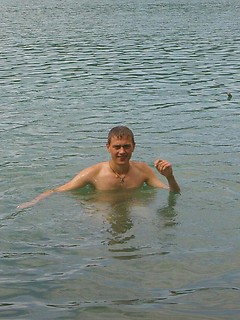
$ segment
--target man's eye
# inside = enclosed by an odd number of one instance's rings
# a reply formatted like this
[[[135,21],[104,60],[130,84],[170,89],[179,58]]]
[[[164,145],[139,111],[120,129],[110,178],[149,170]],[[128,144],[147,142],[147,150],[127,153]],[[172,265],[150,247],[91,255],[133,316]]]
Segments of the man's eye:
[[[128,149],[132,146],[128,145],[124,145],[122,146],[114,146],[114,149],[117,150],[122,149],[120,148]]]

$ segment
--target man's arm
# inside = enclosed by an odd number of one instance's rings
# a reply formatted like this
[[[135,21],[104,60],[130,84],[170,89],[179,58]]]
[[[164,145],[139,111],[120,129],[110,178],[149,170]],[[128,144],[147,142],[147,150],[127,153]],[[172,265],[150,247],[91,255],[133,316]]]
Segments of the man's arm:
[[[172,192],[176,193],[180,193],[180,188],[173,174],[173,170],[171,165],[168,161],[159,159],[154,162],[154,165],[160,174],[164,175],[168,181],[169,189]]]
[[[40,201],[49,196],[53,193],[56,192],[54,188],[53,190],[48,190],[40,194],[32,200],[28,202],[22,203],[22,204],[17,206],[18,211],[19,210],[22,210],[33,206],[39,202]]]
[[[159,173],[166,177],[166,178],[168,182],[168,186],[162,182],[150,167],[148,167],[147,177],[146,181],[148,185],[159,188],[167,189],[172,192],[176,193],[180,193],[180,188],[174,177],[172,168],[171,164],[168,161],[159,159],[154,162],[154,166],[155,166]]]
[[[93,166],[83,170],[78,174],[71,180],[65,184],[58,187],[54,189],[48,190],[38,195],[37,197],[30,201],[22,204],[16,208],[20,210],[25,209],[31,207],[38,203],[40,201],[57,192],[62,192],[74,190],[83,187],[89,183],[91,183],[93,177],[96,173],[97,166]]]

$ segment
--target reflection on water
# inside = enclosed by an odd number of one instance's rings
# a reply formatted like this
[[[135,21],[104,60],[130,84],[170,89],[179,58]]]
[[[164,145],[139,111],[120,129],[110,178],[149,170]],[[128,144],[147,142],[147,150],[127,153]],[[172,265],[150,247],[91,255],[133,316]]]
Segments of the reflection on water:
[[[177,223],[176,219],[177,213],[175,210],[175,207],[178,195],[177,194],[169,193],[168,200],[168,205],[162,208],[159,208],[157,211],[160,219],[161,217],[164,222],[164,226],[166,227],[170,227],[176,225]]]
[[[176,219],[177,214],[175,210],[175,207],[178,195],[171,193],[170,192],[167,198],[168,200],[166,205],[156,204],[156,209],[154,213],[149,213],[149,206],[158,201],[157,200],[158,194],[162,192],[166,194],[164,191],[145,186],[139,189],[103,192],[85,188],[86,189],[74,192],[76,199],[84,210],[86,214],[95,216],[100,215],[107,225],[106,231],[108,234],[108,245],[112,245],[123,244],[135,238],[134,229],[133,231],[135,217],[142,218],[144,222],[151,218],[149,215],[156,215],[158,222],[157,224],[160,229],[167,227],[173,226],[177,224]],[[123,250],[129,251],[129,247],[125,247]],[[133,249],[131,246],[131,252]]]
[[[134,237],[134,235],[130,235],[126,237],[122,236],[133,227],[133,221],[131,218],[129,205],[124,202],[118,204],[113,207],[114,213],[108,215],[107,218],[108,223],[109,221],[110,227],[108,231],[112,237],[113,238],[109,240],[109,245],[112,245],[116,243],[123,243]]]

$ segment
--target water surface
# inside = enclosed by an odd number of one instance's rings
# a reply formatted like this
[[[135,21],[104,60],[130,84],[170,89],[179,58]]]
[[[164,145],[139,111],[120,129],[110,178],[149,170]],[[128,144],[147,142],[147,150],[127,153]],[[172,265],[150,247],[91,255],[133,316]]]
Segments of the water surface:
[[[0,99],[1,165],[0,198],[1,258],[0,315],[1,319],[185,319],[240,319],[239,300],[240,296],[239,247],[240,240],[239,199],[239,89],[240,31],[239,25],[240,5],[237,0],[162,0],[133,0],[67,1],[0,0],[1,63],[0,68],[1,95]],[[132,193],[97,193],[87,188],[76,193],[56,194],[29,210],[17,212],[16,205],[31,199],[39,193],[67,181],[83,168],[108,158],[105,146],[108,129],[119,124],[127,125],[133,129],[137,141],[134,159],[145,161],[152,166],[156,158],[168,159],[173,165],[175,175],[182,189],[181,196],[169,196],[166,191],[143,188]],[[232,99],[228,99],[227,92],[232,92]]]

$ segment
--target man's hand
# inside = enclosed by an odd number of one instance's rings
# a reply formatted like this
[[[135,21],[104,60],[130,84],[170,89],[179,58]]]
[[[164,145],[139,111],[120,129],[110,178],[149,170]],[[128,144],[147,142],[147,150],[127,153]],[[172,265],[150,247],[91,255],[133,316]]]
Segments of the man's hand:
[[[33,200],[34,201],[27,202],[17,206],[17,210],[21,210],[29,208],[35,205],[36,202]]]
[[[167,160],[163,160],[159,159],[154,162],[154,165],[159,172],[161,174],[167,178],[172,176],[173,174],[172,166]]]
[[[50,195],[58,190],[59,189],[54,189],[56,190],[48,190],[39,195],[31,201],[24,203],[18,206],[17,207],[18,210],[21,210],[26,209],[32,207],[37,203]]]

